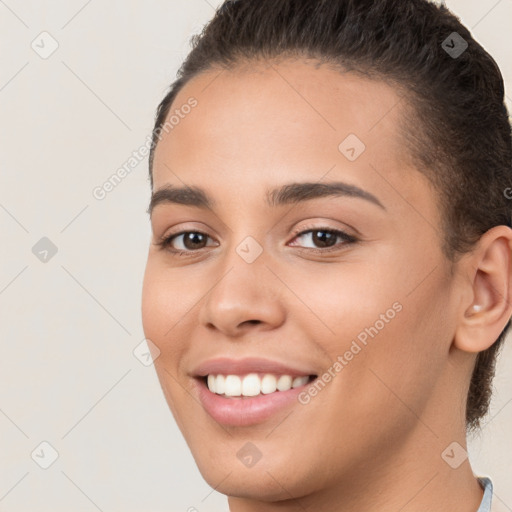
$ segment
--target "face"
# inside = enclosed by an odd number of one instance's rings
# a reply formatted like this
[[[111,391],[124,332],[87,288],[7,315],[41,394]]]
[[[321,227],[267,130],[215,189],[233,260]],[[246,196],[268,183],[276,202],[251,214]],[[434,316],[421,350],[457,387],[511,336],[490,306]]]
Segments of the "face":
[[[377,472],[412,447],[403,440],[432,439],[432,434],[418,422],[418,415],[433,428],[444,405],[440,385],[448,365],[447,355],[454,328],[455,286],[448,262],[441,250],[441,220],[435,192],[411,163],[400,132],[403,101],[389,85],[349,73],[345,74],[306,62],[281,62],[227,70],[211,70],[193,79],[180,92],[171,110],[195,102],[161,139],[156,150],[153,171],[155,197],[151,217],[153,237],[149,250],[143,290],[142,311],[145,335],[161,351],[154,363],[165,397],[205,480],[219,491],[232,496],[277,500],[323,491],[371,467]]]

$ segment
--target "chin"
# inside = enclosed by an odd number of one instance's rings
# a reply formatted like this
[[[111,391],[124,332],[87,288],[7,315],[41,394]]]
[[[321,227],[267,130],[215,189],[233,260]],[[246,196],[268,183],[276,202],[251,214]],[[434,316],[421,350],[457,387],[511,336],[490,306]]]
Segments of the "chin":
[[[201,463],[196,458],[196,463],[203,478],[215,490],[227,496],[270,502],[281,501],[296,497],[304,496],[307,491],[303,482],[296,482],[283,472],[290,470],[290,465],[284,470],[269,470],[263,467],[254,467],[249,469],[237,467],[234,463],[227,471],[216,468],[212,462],[208,461]]]
[[[254,465],[247,467],[241,460],[244,454],[243,447],[248,446],[246,453],[251,451],[247,435],[245,439],[240,437],[219,441],[216,449],[207,449],[204,439],[196,445],[189,443],[196,464],[204,480],[217,491],[228,496],[258,500],[266,502],[282,501],[304,496],[314,492],[321,487],[322,474],[314,469],[320,462],[315,466],[314,460],[308,464],[303,460],[304,452],[298,457],[297,450],[284,450],[281,443],[273,443],[269,441],[255,441],[264,453]],[[292,444],[297,447],[301,447],[301,441],[298,439]],[[241,450],[243,454],[237,455]]]

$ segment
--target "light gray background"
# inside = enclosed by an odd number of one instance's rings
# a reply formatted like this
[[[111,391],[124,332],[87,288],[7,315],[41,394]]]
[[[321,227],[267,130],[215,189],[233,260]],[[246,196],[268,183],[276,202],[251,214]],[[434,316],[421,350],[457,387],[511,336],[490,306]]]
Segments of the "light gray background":
[[[153,367],[143,365],[132,352],[144,340],[140,311],[141,286],[151,229],[146,211],[150,195],[146,158],[102,201],[93,198],[92,189],[103,184],[145,141],[152,128],[155,110],[187,52],[189,37],[208,21],[221,0],[84,1],[0,0],[0,226],[1,240],[0,291],[0,511],[185,511],[194,506],[199,512],[227,511],[226,497],[212,490],[202,479],[163,398]],[[476,473],[493,476],[497,494],[512,511],[511,465],[512,441],[512,351],[509,343],[499,365],[492,411],[482,435],[470,444],[470,456]],[[453,0],[447,2],[499,64],[507,82],[510,109],[512,74],[512,0]],[[59,251],[44,264],[31,251],[40,238],[48,237]],[[60,46],[45,60],[31,48],[32,43],[47,52],[52,42],[40,32],[47,31]],[[49,442],[60,455],[47,470],[40,467],[52,454],[42,442]]]

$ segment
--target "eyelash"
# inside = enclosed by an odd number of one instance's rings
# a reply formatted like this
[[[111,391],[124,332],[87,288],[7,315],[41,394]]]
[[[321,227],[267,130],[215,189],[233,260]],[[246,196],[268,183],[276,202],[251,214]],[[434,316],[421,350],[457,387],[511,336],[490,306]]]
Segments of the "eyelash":
[[[317,227],[310,227],[303,230],[293,233],[294,239],[309,233],[320,232],[332,234],[343,240],[343,244],[338,243],[331,247],[323,248],[298,248],[304,251],[316,254],[323,254],[341,250],[340,245],[351,244],[355,243],[359,240],[357,238],[343,231],[336,229]],[[168,251],[172,254],[179,257],[186,257],[193,256],[205,248],[194,250],[187,250],[185,251],[171,248],[172,241],[179,236],[191,233],[199,234],[210,238],[205,232],[190,230],[188,231],[183,231],[169,235],[156,243],[160,248]]]

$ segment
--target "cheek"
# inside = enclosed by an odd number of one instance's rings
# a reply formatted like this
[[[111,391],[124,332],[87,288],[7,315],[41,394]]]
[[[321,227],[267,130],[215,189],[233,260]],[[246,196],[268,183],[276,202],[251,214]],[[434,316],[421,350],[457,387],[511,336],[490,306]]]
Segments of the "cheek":
[[[180,429],[184,427],[178,413],[181,408],[179,404],[184,400],[181,387],[176,382],[181,355],[186,346],[186,337],[182,336],[182,326],[179,320],[184,318],[187,309],[181,299],[182,295],[176,291],[182,289],[182,284],[178,284],[172,278],[172,274],[150,257],[147,262],[142,289],[142,323],[145,337],[153,342],[161,353],[154,360],[154,367],[167,403]]]
[[[150,258],[147,263],[143,281],[141,310],[143,328],[145,337],[153,342],[160,349],[160,354],[154,365],[158,372],[161,365],[174,371],[179,361],[179,356],[186,344],[186,336],[184,336],[183,329],[186,324],[187,314],[191,307],[188,298],[183,292],[183,283],[178,283],[169,270],[162,268],[160,264]]]
[[[336,272],[326,265],[324,271],[303,278],[302,282],[296,278],[292,285],[298,296],[306,297],[310,313],[304,314],[304,308],[295,308],[296,320],[327,355],[325,369],[331,368],[331,373],[345,375],[334,385],[346,396],[358,397],[359,403],[368,403],[368,407],[379,406],[376,399],[361,398],[361,394],[383,398],[389,393],[386,384],[414,403],[425,399],[442,370],[449,346],[451,329],[450,320],[451,311],[450,280],[443,272],[440,261],[432,261],[432,255],[409,254],[396,258],[396,250],[391,257],[376,258],[374,264],[352,262]],[[342,366],[332,367],[342,356]],[[424,279],[431,269],[436,270]]]
[[[394,289],[390,283],[390,292],[379,295],[380,299],[373,303],[364,320],[359,313],[358,320],[366,323],[362,329],[354,325],[351,338],[344,341],[345,345],[354,343],[361,349],[347,367],[343,387],[343,395],[354,398],[361,411],[382,411],[376,416],[395,418],[398,424],[406,419],[413,420],[404,403],[418,414],[424,409],[447,363],[448,353],[451,342],[451,317],[450,294],[446,283],[440,272],[412,292],[401,292],[399,282]]]
[[[334,358],[349,349],[352,341],[357,339],[364,347],[364,342],[377,337],[381,337],[391,324],[396,323],[402,309],[399,284],[389,276],[392,269],[376,262],[372,266],[365,262],[353,262],[343,265],[327,265],[310,273],[300,273],[287,275],[287,281],[298,297],[303,298],[303,305],[297,301],[290,302],[288,308],[296,316],[294,320],[319,344]]]
[[[166,269],[156,256],[150,256],[147,261],[142,288],[142,320],[145,329],[157,338],[162,338],[170,335],[179,319],[184,318],[188,308],[187,305],[186,286],[177,278],[179,270]]]

